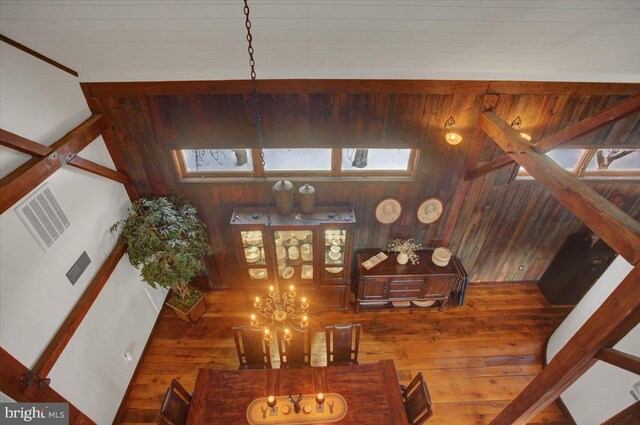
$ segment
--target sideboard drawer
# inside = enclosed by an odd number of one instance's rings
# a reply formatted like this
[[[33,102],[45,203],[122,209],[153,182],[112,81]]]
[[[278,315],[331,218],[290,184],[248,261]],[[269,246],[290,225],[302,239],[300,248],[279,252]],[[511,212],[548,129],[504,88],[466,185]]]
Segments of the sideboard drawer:
[[[390,291],[419,291],[422,289],[424,282],[423,280],[415,280],[417,279],[409,280],[403,280],[403,281],[393,278],[390,283]]]
[[[420,298],[420,290],[414,290],[412,291],[390,291],[388,297],[390,299],[416,299]]]

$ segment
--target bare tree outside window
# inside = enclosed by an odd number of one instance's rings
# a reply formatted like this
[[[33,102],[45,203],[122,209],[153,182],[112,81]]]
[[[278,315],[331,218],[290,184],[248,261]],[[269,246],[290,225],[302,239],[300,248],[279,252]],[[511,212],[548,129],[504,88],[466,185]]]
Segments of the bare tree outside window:
[[[213,161],[220,166],[224,166],[228,157],[224,150],[220,149],[196,149],[191,151],[191,157],[193,161],[193,165],[195,166],[195,171],[201,171],[201,169],[206,168]],[[235,158],[234,166],[240,167],[248,163],[248,154],[246,149],[233,149],[231,150],[234,154]]]
[[[596,155],[598,170],[607,170],[612,163],[617,160],[637,151],[635,150],[623,150],[619,149],[607,150],[603,149],[597,151]]]

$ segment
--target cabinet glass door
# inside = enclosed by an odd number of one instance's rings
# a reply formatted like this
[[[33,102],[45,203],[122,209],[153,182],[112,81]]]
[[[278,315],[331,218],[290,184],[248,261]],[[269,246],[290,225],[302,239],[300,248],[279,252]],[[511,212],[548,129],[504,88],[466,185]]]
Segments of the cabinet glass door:
[[[283,230],[281,231],[274,231],[274,240],[278,271],[279,275],[282,279],[302,282],[307,281],[312,282],[314,277],[313,261],[314,257],[313,247],[314,237],[312,230]]]
[[[347,244],[347,230],[343,229],[324,229],[324,262],[325,278],[330,279],[340,279],[344,278],[345,268],[345,255]]]
[[[268,270],[267,272],[263,232],[259,231],[240,231],[244,254],[244,258],[245,266],[248,270],[249,278],[257,280],[264,280],[268,278]]]

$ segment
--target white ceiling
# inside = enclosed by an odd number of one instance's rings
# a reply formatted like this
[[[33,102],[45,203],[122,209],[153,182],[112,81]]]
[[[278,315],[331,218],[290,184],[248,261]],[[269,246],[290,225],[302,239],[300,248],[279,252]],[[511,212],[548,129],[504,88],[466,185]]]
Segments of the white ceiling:
[[[373,78],[530,80],[640,82],[640,0],[413,0],[250,0],[258,78]],[[249,75],[242,0],[227,1],[185,0],[0,0],[0,32],[5,35],[78,71],[82,81],[191,80],[244,79]]]

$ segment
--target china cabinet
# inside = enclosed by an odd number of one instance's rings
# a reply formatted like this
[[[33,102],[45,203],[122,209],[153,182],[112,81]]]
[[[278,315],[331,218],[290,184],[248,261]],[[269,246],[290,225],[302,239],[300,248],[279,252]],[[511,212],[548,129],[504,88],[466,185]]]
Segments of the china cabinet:
[[[238,284],[253,296],[258,288],[263,290],[277,273],[281,286],[295,285],[318,299],[322,308],[347,309],[350,295],[350,274],[355,218],[352,208],[344,206],[333,206],[329,207],[316,207],[312,214],[302,214],[296,211],[286,216],[280,215],[274,209],[270,210],[271,226],[267,226],[267,216],[265,207],[239,207],[235,209],[231,220],[237,256],[240,263],[241,277]]]

